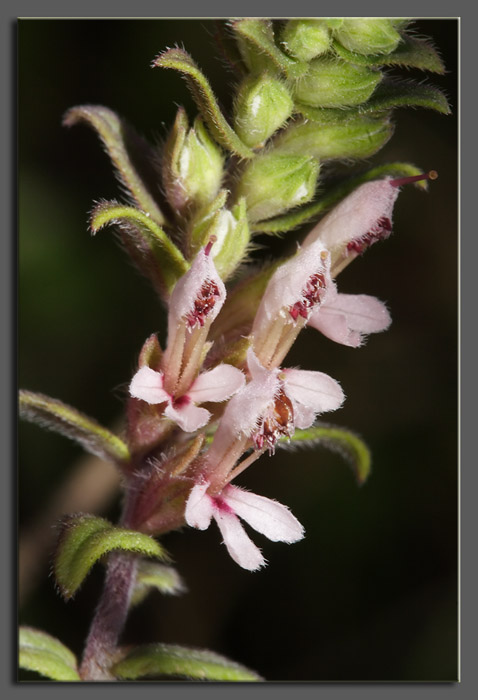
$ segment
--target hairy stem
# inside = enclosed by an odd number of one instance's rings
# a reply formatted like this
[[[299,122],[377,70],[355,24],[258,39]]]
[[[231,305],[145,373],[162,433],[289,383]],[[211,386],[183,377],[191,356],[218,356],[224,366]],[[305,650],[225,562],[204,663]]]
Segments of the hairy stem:
[[[112,553],[109,558],[105,582],[101,598],[97,607],[87,640],[80,671],[81,678],[85,681],[110,681],[115,679],[108,671],[113,662],[119,637],[123,629],[127,616],[132,592],[136,577],[137,559],[134,555],[122,553]]]

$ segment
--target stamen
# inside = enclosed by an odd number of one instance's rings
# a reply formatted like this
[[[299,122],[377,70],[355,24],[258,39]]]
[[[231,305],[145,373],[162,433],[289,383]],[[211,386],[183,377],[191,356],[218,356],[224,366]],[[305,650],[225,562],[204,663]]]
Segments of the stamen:
[[[215,306],[217,300],[220,296],[219,288],[216,283],[210,280],[206,280],[203,284],[196,299],[194,301],[194,308],[186,317],[187,323],[190,330],[196,327],[203,327],[207,316]]]
[[[390,219],[386,217],[381,217],[371,229],[362,236],[349,242],[347,245],[347,252],[354,252],[360,255],[370,246],[380,240],[383,240],[389,237],[392,227]]]
[[[404,185],[423,180],[434,180],[438,178],[438,173],[434,170],[429,171],[429,172],[422,174],[390,180],[390,184],[395,187],[400,187]]]
[[[291,306],[289,308],[289,312],[294,322],[300,316],[307,320],[312,309],[321,303],[321,299],[326,288],[326,281],[324,275],[321,273],[316,273],[311,275],[301,293],[301,299]]]
[[[204,255],[209,256],[211,249],[213,245],[217,240],[217,236],[213,235],[212,235],[204,249]]]
[[[264,417],[261,425],[258,431],[253,435],[253,439],[256,450],[262,450],[266,445],[270,454],[274,453],[276,441],[283,436],[291,437],[294,427],[294,413],[292,404],[282,388],[281,388],[275,398],[273,407],[268,416]]]

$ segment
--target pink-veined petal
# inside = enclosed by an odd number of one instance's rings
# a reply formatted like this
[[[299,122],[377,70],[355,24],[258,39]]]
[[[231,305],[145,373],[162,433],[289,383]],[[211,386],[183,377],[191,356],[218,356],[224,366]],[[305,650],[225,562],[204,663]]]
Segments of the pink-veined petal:
[[[229,484],[223,491],[223,497],[227,505],[231,507],[237,515],[250,525],[255,530],[275,542],[279,541],[289,543],[297,542],[304,537],[304,528],[287,507],[274,500],[249,492]]]
[[[334,341],[347,345],[355,347],[362,343],[364,335],[374,332],[379,332],[388,328],[391,322],[391,317],[384,303],[372,296],[366,295],[359,295],[337,294],[331,303],[327,301],[309,320],[309,324]]]
[[[223,401],[239,391],[245,385],[245,376],[239,369],[227,364],[221,364],[211,370],[200,374],[191,386],[188,392],[188,396],[197,404],[210,401],[215,402]]]
[[[326,374],[321,372],[295,369],[286,369],[282,371],[286,377],[284,386],[287,396],[308,408],[312,409],[317,413],[335,410],[340,407],[345,397],[343,392],[338,382]]]
[[[347,244],[362,238],[375,228],[380,220],[387,219],[391,224],[393,207],[399,192],[399,188],[390,184],[390,178],[368,182],[360,186],[345,198],[316,225],[304,240],[303,246],[307,247],[319,240],[329,249]]]
[[[208,528],[212,518],[214,507],[213,500],[206,492],[210,482],[197,483],[192,489],[186,504],[185,513],[185,519],[188,525],[203,531]]]
[[[166,416],[178,424],[181,429],[186,432],[193,432],[204,426],[208,423],[211,413],[204,408],[200,408],[191,403],[185,403],[177,407],[175,407],[169,403],[164,412]]]
[[[170,400],[170,396],[163,388],[163,373],[157,372],[146,366],[144,366],[137,371],[130,384],[129,391],[131,396],[145,401],[151,404],[158,404]]]
[[[238,518],[234,513],[218,510],[216,509],[213,514],[223,538],[223,540],[232,559],[243,568],[251,571],[255,571],[264,566],[266,562],[259,549],[250,539],[246,533]]]

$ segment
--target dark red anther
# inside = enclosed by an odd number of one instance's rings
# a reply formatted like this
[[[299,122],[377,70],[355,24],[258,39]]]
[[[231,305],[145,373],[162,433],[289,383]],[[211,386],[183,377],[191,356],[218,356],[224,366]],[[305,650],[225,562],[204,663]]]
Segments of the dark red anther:
[[[212,281],[206,281],[201,288],[198,296],[194,301],[193,309],[186,317],[190,329],[196,326],[203,327],[207,316],[214,307],[217,299],[220,295],[219,289],[216,283]]]
[[[309,277],[306,284],[301,293],[301,299],[289,307],[289,312],[294,322],[300,316],[306,319],[309,317],[310,311],[314,307],[320,303],[326,286],[326,281],[324,275],[321,273],[316,273]]]
[[[254,443],[257,450],[262,450],[266,443],[270,453],[274,453],[274,448],[277,441],[280,437],[285,436],[290,437],[294,427],[294,413],[292,403],[282,388],[275,397],[273,407],[268,416],[263,419],[261,427],[253,437]]]
[[[406,177],[390,180],[390,184],[395,187],[400,187],[404,185],[423,180],[434,180],[438,178],[438,173],[434,170],[432,170],[427,173],[419,174],[420,175]]]
[[[347,252],[354,252],[360,255],[369,247],[377,241],[386,239],[390,235],[392,228],[391,221],[386,217],[381,217],[372,229],[361,237],[350,241],[347,245]]]

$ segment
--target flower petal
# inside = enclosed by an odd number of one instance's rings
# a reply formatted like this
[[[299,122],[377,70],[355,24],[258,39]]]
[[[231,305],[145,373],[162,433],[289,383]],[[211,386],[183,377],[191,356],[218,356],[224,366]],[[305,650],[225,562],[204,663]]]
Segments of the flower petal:
[[[296,542],[304,537],[304,528],[287,507],[278,502],[244,490],[229,484],[223,491],[223,497],[227,505],[231,507],[237,515],[246,521],[249,525],[272,541],[280,541],[288,543]]]
[[[228,551],[233,560],[243,568],[251,571],[255,571],[264,566],[266,562],[259,549],[250,539],[246,533],[237,516],[233,513],[220,510],[215,510],[213,516],[217,523]]]
[[[195,403],[199,404],[208,401],[217,402],[224,401],[237,392],[245,385],[245,376],[239,369],[227,364],[220,364],[212,370],[200,374],[190,387],[188,395]]]
[[[191,403],[185,403],[176,408],[172,404],[168,404],[164,412],[166,416],[178,424],[181,429],[186,432],[193,432],[206,425],[210,419],[211,413],[204,408],[200,408]]]
[[[155,371],[148,367],[144,366],[138,370],[131,381],[129,389],[130,395],[136,398],[141,399],[151,404],[158,404],[170,400],[170,396],[163,388],[163,374]]]
[[[321,372],[295,369],[285,369],[283,371],[286,377],[284,386],[287,396],[308,408],[312,409],[317,413],[338,409],[345,397],[343,392],[338,382],[326,374]]]
[[[327,302],[309,318],[309,325],[315,328],[332,340],[349,346],[356,347],[362,343],[364,334],[383,331],[390,326],[391,318],[386,306],[380,300],[368,295],[359,295],[337,294],[335,298],[331,303]]]
[[[196,483],[190,493],[186,504],[185,513],[185,519],[188,525],[203,531],[208,528],[212,518],[214,507],[213,500],[206,492],[210,482]]]

